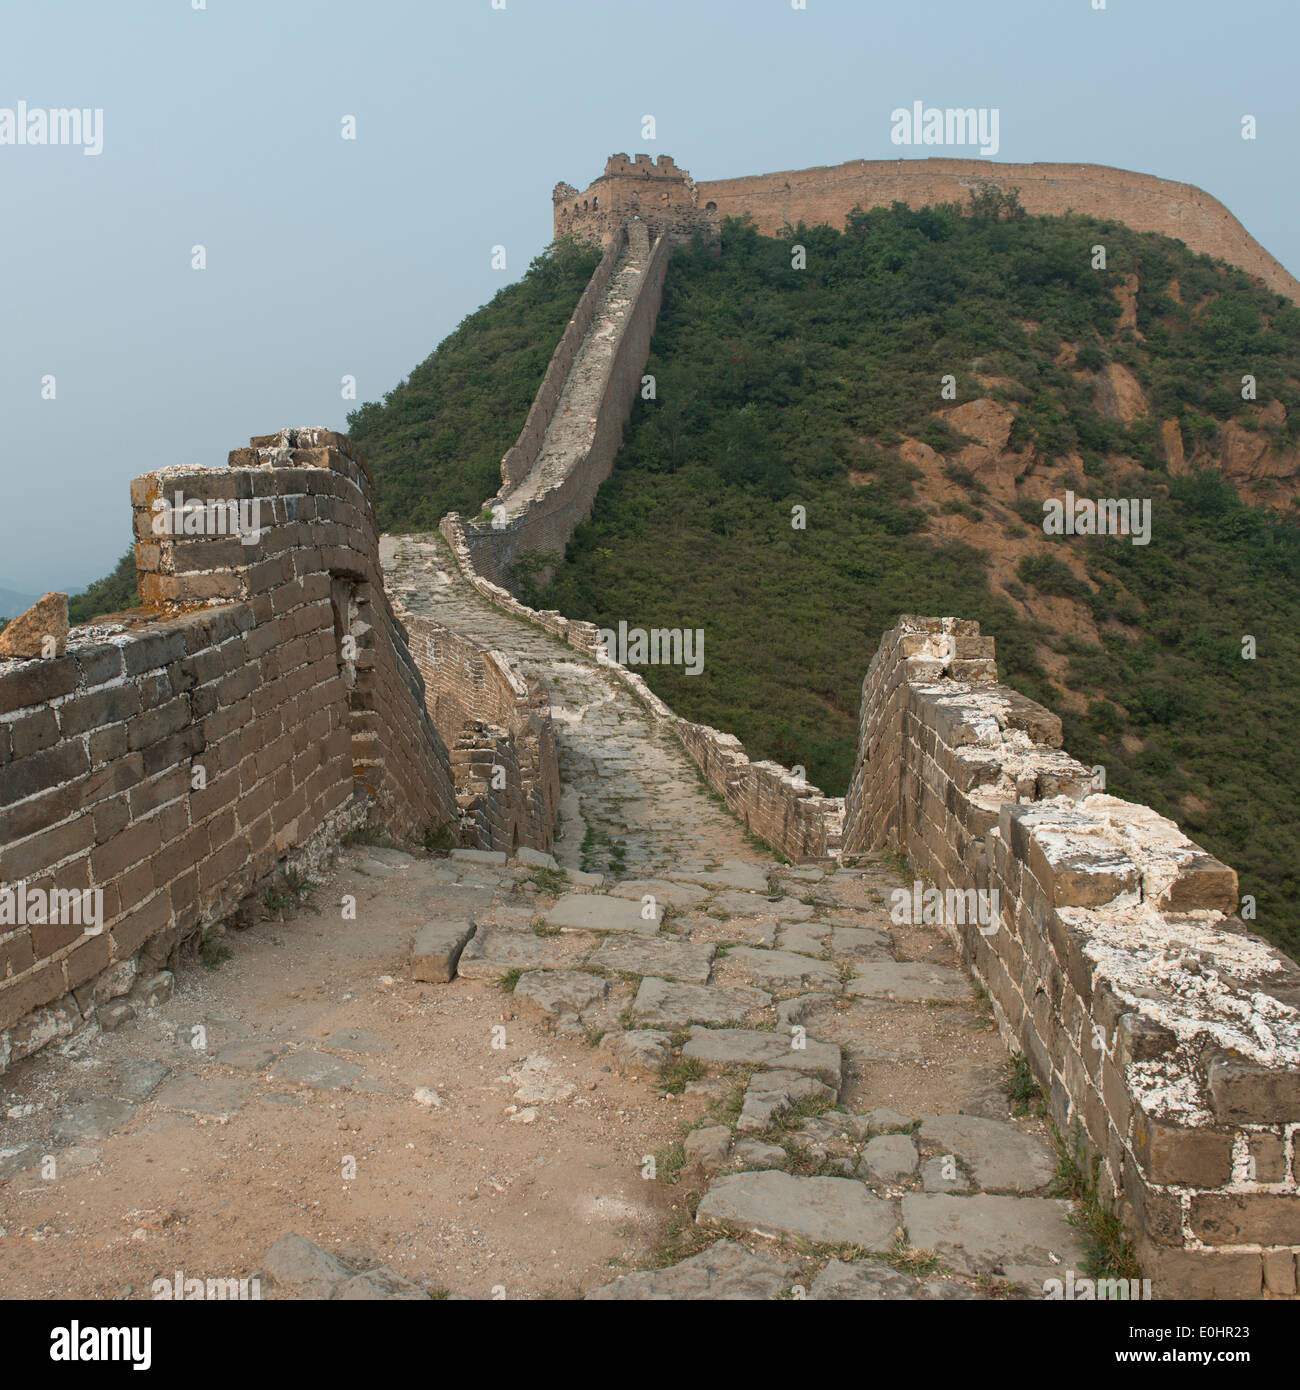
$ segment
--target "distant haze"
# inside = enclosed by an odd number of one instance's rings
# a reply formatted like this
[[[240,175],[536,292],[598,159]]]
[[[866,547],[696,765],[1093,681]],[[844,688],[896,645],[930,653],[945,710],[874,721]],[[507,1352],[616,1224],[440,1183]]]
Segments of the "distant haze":
[[[130,542],[129,479],[172,463],[222,464],[230,449],[287,424],[345,427],[347,411],[388,391],[472,310],[521,273],[551,237],[551,187],[561,179],[585,187],[613,151],[669,153],[701,181],[866,158],[972,153],[964,149],[891,144],[891,111],[916,104],[998,110],[998,160],[1099,162],[1200,185],[1220,199],[1291,272],[1300,272],[1300,227],[1291,177],[1300,140],[1300,105],[1293,73],[1300,19],[1295,0],[1112,0],[1099,12],[1089,0],[936,0],[895,5],[859,0],[709,0],[505,0],[375,0],[367,7],[330,0],[208,0],[205,10],[169,0],[6,0],[0,71],[0,114],[26,107],[102,111],[101,148],[0,144],[5,332],[0,340],[0,399],[7,431],[0,529],[0,603],[82,585],[108,572]],[[1256,117],[1258,139],[1241,139],[1242,116]],[[491,269],[494,246],[507,248],[507,270]],[[343,377],[356,377],[357,401],[341,398]],[[55,400],[42,400],[43,377],[54,376]],[[207,269],[190,268],[201,245]],[[350,115],[357,139],[341,138]]]

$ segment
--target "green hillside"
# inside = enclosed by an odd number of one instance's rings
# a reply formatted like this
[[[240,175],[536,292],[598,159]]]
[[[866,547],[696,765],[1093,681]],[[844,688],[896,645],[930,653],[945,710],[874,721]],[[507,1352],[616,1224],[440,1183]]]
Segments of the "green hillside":
[[[904,611],[976,617],[997,640],[1002,678],[1063,714],[1069,751],[1106,769],[1109,791],[1152,804],[1241,871],[1244,891],[1259,899],[1258,930],[1299,950],[1300,772],[1289,732],[1299,717],[1300,538],[1287,492],[1240,484],[1253,506],[1220,474],[1216,432],[1230,419],[1285,452],[1300,436],[1300,310],[1234,271],[1169,240],[1082,218],[1026,218],[1012,197],[968,207],[857,213],[844,233],[821,227],[766,239],[745,223],[726,224],[721,258],[698,246],[674,257],[649,364],[657,399],[638,403],[615,469],[549,586],[539,591],[526,564],[516,574],[524,598],[603,625],[698,627],[706,631],[705,670],[697,678],[660,666],[643,672],[680,713],[738,734],[753,755],[801,765],[829,793],[844,791],[853,759],[860,680],[883,631]],[[377,467],[385,526],[427,529],[450,507],[471,513],[497,488],[499,456],[512,440],[594,254],[564,248],[466,322],[401,388],[355,415],[353,433]],[[1152,540],[1043,536],[1041,498],[1069,490],[1081,496],[1152,498]],[[1016,415],[1003,455],[1020,474],[1011,493],[960,461],[971,443],[938,413],[981,397]],[[1141,387],[1146,408],[1126,425],[1103,400],[1098,381],[1116,363]],[[1189,462],[1185,477],[1169,475],[1159,437],[1163,420],[1178,421]],[[1136,326],[1122,326],[1127,276],[1137,275]],[[1238,386],[1246,369],[1258,379],[1257,400],[1243,401]],[[1107,270],[1092,269],[1091,247],[1107,246]],[[956,377],[955,401],[940,398],[940,380]],[[806,269],[791,268],[793,244],[806,247]],[[1257,659],[1242,659],[1245,635],[1256,638]],[[806,509],[806,530],[791,526],[795,506]]]
[[[806,766],[811,781],[842,794],[853,762],[859,684],[882,633],[902,611],[976,617],[997,640],[1002,678],[1064,715],[1068,750],[1106,769],[1109,791],[1153,805],[1234,866],[1259,902],[1258,930],[1300,948],[1296,846],[1300,841],[1300,771],[1291,732],[1300,716],[1300,535],[1290,512],[1245,505],[1206,455],[1204,471],[1172,479],[1158,451],[1154,417],[1119,423],[1099,410],[1094,374],[1111,361],[1122,363],[1143,387],[1155,418],[1180,420],[1190,452],[1226,419],[1286,408],[1275,447],[1292,447],[1300,424],[1300,310],[1180,244],[1080,218],[1029,219],[1014,208],[877,211],[855,217],[846,233],[804,228],[781,240],[730,223],[720,261],[701,250],[675,259],[649,365],[658,400],[638,404],[614,472],[548,588],[528,598],[602,625],[697,626],[707,633],[703,674],[647,667],[648,682],[681,713],[738,734],[753,755]],[[957,376],[957,402],[988,396],[1017,410],[1008,448],[1032,451],[1036,494],[1153,498],[1153,533],[1146,547],[1118,538],[1043,537],[1041,501],[1027,495],[995,502],[978,475],[949,461],[964,443],[938,415],[941,376]],[[922,440],[938,453],[939,479],[899,457],[901,440]],[[1118,285],[1138,271],[1137,331],[1121,330]],[[1024,548],[1014,575],[995,585],[988,548]],[[1242,362],[1258,377],[1258,401],[1240,399]],[[1089,247],[1107,245],[1109,270],[1090,269]],[[918,486],[938,482],[944,500],[923,505]],[[807,247],[807,269],[791,270],[791,244]],[[948,517],[965,522],[960,539],[938,534]],[[792,529],[793,506],[807,508],[807,530]],[[1258,658],[1242,659],[1244,635],[1256,637]],[[1066,342],[1078,353],[1071,369],[1058,364]],[[1058,599],[1052,622],[1042,620],[1043,597]]]

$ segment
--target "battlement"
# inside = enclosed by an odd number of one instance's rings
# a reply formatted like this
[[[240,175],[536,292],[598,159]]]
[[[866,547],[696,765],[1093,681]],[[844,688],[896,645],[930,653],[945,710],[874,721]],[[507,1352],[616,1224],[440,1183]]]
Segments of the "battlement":
[[[698,231],[710,236],[716,234],[718,220],[714,207],[701,208],[696,185],[688,172],[676,165],[672,156],[616,153],[608,157],[603,174],[581,192],[566,182],[557,183],[552,193],[555,237],[571,236],[603,246],[608,244],[622,226],[635,220],[644,223],[652,237],[666,235],[677,241],[687,241]]]

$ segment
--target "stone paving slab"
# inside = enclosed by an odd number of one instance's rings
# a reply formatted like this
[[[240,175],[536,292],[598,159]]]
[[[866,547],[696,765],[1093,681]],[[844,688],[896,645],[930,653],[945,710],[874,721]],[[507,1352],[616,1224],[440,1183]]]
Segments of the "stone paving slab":
[[[901,1002],[953,1002],[968,1001],[973,998],[973,989],[966,975],[955,968],[922,962],[872,961],[858,966],[858,975],[846,985],[847,993],[852,996],[895,1000]]]
[[[776,1118],[785,1113],[799,1100],[816,1099],[834,1100],[835,1091],[814,1076],[787,1069],[761,1072],[754,1075],[747,1085],[736,1127],[738,1133],[760,1133],[766,1130]]]
[[[814,917],[815,909],[812,905],[802,903],[796,898],[785,896],[773,899],[770,895],[735,891],[719,893],[713,900],[712,906],[739,917],[763,917],[791,923],[806,921]]]
[[[902,1134],[879,1135],[868,1141],[863,1150],[857,1176],[867,1181],[886,1183],[899,1183],[912,1176],[918,1167],[919,1156],[915,1143],[910,1136]]]
[[[841,1082],[842,1057],[838,1046],[806,1038],[803,1049],[792,1046],[794,1039],[788,1035],[758,1030],[692,1027],[689,1038],[682,1051],[682,1057],[720,1066],[761,1066],[817,1075],[825,1072],[830,1085],[838,1088]]]
[[[172,1070],[168,1065],[154,1059],[127,1059],[112,1068],[107,1082],[111,1094],[120,1099],[137,1102],[147,1099]]]
[[[761,867],[745,861],[727,860],[716,870],[691,873],[681,872],[677,877],[697,883],[751,892],[764,893],[767,889],[767,873]]]
[[[624,972],[645,976],[654,976],[689,984],[704,985],[709,979],[716,950],[714,944],[679,942],[663,937],[646,938],[630,936],[606,938],[588,960],[588,964],[612,972]]]
[[[892,959],[892,945],[888,932],[868,927],[848,927],[834,926],[831,931],[829,943],[829,953],[836,958],[848,957],[853,959],[880,960]]]
[[[626,932],[653,935],[657,933],[664,914],[663,904],[657,904],[650,919],[643,918],[641,902],[620,898],[591,894],[565,894],[544,915],[546,923],[567,930],[580,930],[604,932]]]
[[[1042,1191],[1053,1181],[1058,1165],[1052,1149],[1041,1139],[1023,1132],[1013,1124],[964,1114],[925,1117],[918,1132],[921,1140],[961,1159],[984,1192],[1034,1193]]]
[[[94,1099],[71,1107],[54,1121],[51,1130],[53,1138],[60,1143],[77,1144],[105,1138],[130,1121],[135,1112],[135,1106],[126,1100]]]
[[[744,979],[774,991],[789,992],[817,991],[837,993],[843,988],[838,969],[831,963],[788,951],[736,947],[729,951],[719,963],[740,972]]]
[[[410,961],[411,977],[415,981],[447,983],[456,975],[458,962],[465,946],[476,932],[475,924],[467,919],[459,920],[439,920],[426,923],[417,929],[412,940]]]
[[[773,1257],[753,1254],[737,1243],[720,1239],[705,1250],[666,1269],[629,1274],[586,1294],[586,1300],[651,1300],[660,1301],[699,1300],[733,1301],[773,1299],[789,1288],[798,1268],[797,1263],[788,1263]]]
[[[831,931],[830,925],[823,922],[809,921],[779,927],[776,945],[782,951],[801,953],[809,956],[818,957],[825,955]]]
[[[262,1071],[290,1049],[289,1039],[271,1038],[242,1040],[229,1044],[216,1053],[215,1060],[222,1065],[250,1071]]]
[[[1009,1265],[1081,1269],[1085,1254],[1078,1236],[1068,1222],[1070,1203],[1058,1199],[986,1195],[909,1194],[902,1198],[902,1216],[909,1243],[915,1248],[930,1250],[957,1271],[969,1274],[999,1274]]]
[[[684,1027],[692,1023],[722,1024],[743,1021],[747,1014],[771,1004],[771,996],[764,991],[745,986],[707,986],[683,984],[648,976],[642,980],[632,1007],[633,1014],[639,1023],[670,1029]]]
[[[558,968],[574,964],[582,959],[557,941],[538,936],[530,930],[520,931],[491,927],[479,928],[461,953],[457,963],[457,975],[467,979],[496,979],[514,969],[524,970]]]
[[[154,1101],[161,1108],[199,1117],[225,1119],[243,1107],[249,1095],[247,1082],[227,1078],[191,1075],[177,1077],[157,1092]]]
[[[348,1088],[363,1075],[363,1067],[310,1049],[294,1053],[275,1063],[270,1072],[272,1079],[281,1082],[287,1081],[322,1090],[334,1090]]]
[[[681,908],[694,907],[709,896],[709,890],[699,885],[662,879],[634,879],[612,884],[608,890],[610,895],[639,901],[648,895],[658,902]]]
[[[870,1251],[885,1252],[893,1246],[898,1224],[897,1203],[871,1194],[861,1183],[849,1178],[797,1177],[776,1171],[725,1175],[715,1180],[699,1204],[696,1220],[699,1224],[738,1228],[768,1237],[795,1237],[813,1241],[854,1245]]]
[[[926,1281],[904,1274],[885,1265],[865,1260],[848,1263],[833,1258],[818,1275],[808,1294],[809,1300],[832,1301],[925,1300],[971,1300],[979,1297],[975,1290],[954,1280],[941,1279]]]
[[[564,970],[540,970],[525,973],[518,980],[513,995],[518,1004],[551,1020],[578,1020],[588,1010],[602,1003],[609,990],[609,980],[586,971]]]
[[[778,925],[774,920],[747,919],[733,918],[725,922],[714,918],[696,916],[682,921],[681,927],[695,942],[733,942],[771,949],[776,944]]]

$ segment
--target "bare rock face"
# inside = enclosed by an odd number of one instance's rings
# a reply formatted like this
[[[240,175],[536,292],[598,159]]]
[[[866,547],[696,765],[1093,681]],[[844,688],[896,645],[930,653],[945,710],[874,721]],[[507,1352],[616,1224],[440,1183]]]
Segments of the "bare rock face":
[[[69,629],[68,596],[63,593],[47,593],[33,606],[9,623],[0,634],[0,657],[19,659],[25,659],[64,654]],[[46,646],[47,638],[55,642],[52,651]]]
[[[994,455],[1006,448],[1015,418],[1013,410],[988,398],[979,398],[939,412],[953,429],[976,440]]]
[[[1094,378],[1098,387],[1097,398],[1098,407],[1105,416],[1127,425],[1148,413],[1149,407],[1140,384],[1130,371],[1120,363],[1110,362]]]

